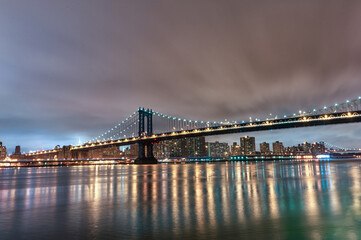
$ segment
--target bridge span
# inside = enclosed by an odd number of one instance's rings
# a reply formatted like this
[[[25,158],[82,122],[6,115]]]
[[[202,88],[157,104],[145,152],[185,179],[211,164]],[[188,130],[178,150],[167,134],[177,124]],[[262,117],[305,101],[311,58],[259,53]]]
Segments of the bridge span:
[[[252,121],[236,123],[238,122],[212,122],[184,121],[184,119],[175,119],[152,111],[141,108],[125,121],[131,121],[127,128],[120,129],[115,131],[122,132],[119,135],[125,132],[124,130],[133,130],[132,136],[127,137],[127,135],[123,138],[112,138],[118,136],[113,132],[119,127],[113,127],[111,131],[107,131],[98,138],[107,137],[109,138],[101,140],[96,138],[82,145],[74,146],[65,146],[61,148],[25,154],[24,158],[31,159],[48,158],[46,159],[61,158],[70,158],[74,159],[90,157],[92,152],[98,149],[115,149],[121,146],[135,144],[139,144],[139,150],[138,157],[134,163],[158,163],[153,154],[153,144],[160,141],[190,137],[195,137],[237,133],[293,128],[328,125],[361,122],[361,111],[358,104],[356,109],[345,109],[349,111],[342,111],[338,112],[333,109],[331,112],[323,111],[314,111],[288,117]],[[168,123],[173,121],[173,124],[169,124],[171,131],[167,131],[153,132],[153,116],[158,116],[167,119]],[[138,136],[134,136],[134,129],[138,130]],[[174,123],[178,124],[178,129],[174,127]],[[161,127],[167,127],[165,123]]]

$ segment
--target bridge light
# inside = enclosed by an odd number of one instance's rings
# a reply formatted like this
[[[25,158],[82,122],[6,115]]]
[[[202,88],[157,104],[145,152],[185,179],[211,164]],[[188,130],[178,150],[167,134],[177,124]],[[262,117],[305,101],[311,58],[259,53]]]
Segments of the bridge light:
[[[284,119],[285,118],[288,116],[284,115]]]
[[[347,100],[346,99],[346,103],[349,103],[351,101]]]
[[[316,109],[313,109],[313,112],[316,112]]]
[[[326,105],[325,107],[324,105],[324,109],[327,109]]]
[[[338,106],[338,104],[336,102],[334,106]]]

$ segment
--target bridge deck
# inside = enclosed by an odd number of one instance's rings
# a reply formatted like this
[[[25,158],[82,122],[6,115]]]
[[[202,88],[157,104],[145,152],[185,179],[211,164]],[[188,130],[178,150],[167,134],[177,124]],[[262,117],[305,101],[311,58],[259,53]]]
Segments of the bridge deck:
[[[110,147],[111,146],[122,146],[134,144],[140,142],[154,142],[189,137],[193,137],[217,135],[237,133],[269,130],[278,129],[294,128],[316,126],[351,123],[361,122],[361,111],[354,111],[352,112],[343,112],[325,115],[323,114],[308,116],[300,116],[288,118],[276,119],[267,120],[228,125],[215,126],[211,127],[194,129],[155,134],[151,136],[147,136],[128,138],[103,142],[91,143],[77,146],[73,146],[71,150],[82,151],[93,149]],[[40,156],[43,154],[55,153],[61,150],[57,149],[27,154],[27,156]]]

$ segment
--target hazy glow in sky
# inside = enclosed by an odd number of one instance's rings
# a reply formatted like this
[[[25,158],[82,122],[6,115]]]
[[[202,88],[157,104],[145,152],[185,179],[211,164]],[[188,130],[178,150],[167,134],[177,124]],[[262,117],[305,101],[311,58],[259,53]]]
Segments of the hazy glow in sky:
[[[157,111],[186,118],[212,121],[228,119],[233,120],[247,119],[251,116],[266,117],[271,113],[281,115],[321,107],[361,95],[361,1],[214,1],[208,0],[190,1],[154,0],[104,1],[0,0],[0,138],[11,150],[19,143],[26,150],[38,148],[51,148],[56,145],[76,144],[80,137],[82,141],[92,138],[124,118],[141,106],[153,108]],[[261,140],[284,140],[287,145],[306,140],[323,140],[344,146],[361,146],[361,124],[346,125],[250,134]],[[233,135],[222,138],[227,140],[238,139],[240,135]]]

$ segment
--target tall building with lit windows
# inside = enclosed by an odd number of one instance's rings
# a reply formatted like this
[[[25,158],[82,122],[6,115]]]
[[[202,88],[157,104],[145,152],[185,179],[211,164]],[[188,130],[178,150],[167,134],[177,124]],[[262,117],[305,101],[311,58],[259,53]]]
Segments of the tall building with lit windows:
[[[229,147],[228,143],[224,143],[216,141],[217,142],[210,142],[206,143],[206,147],[208,154],[208,156],[213,157],[228,156],[229,154]]]
[[[284,147],[282,142],[277,141],[272,144],[273,146],[273,154],[276,155],[283,155],[284,153]]]
[[[0,142],[0,160],[1,160],[5,159],[7,154],[6,147],[2,145],[2,142]]]
[[[260,144],[260,151],[261,155],[270,155],[270,144],[266,142],[264,142]]]
[[[161,141],[161,142],[154,144],[154,156],[159,158],[166,157],[187,157],[202,156],[206,156],[205,137],[195,137],[178,139]]]
[[[240,150],[242,155],[251,155],[255,154],[256,150],[255,143],[255,137],[252,137],[247,136],[240,138]]]
[[[325,154],[326,152],[326,148],[324,144],[324,142],[316,142],[312,144],[312,148],[311,150],[312,154]]]
[[[233,142],[233,144],[231,146],[231,154],[232,156],[236,156],[241,155],[240,146],[236,143],[238,142]]]

